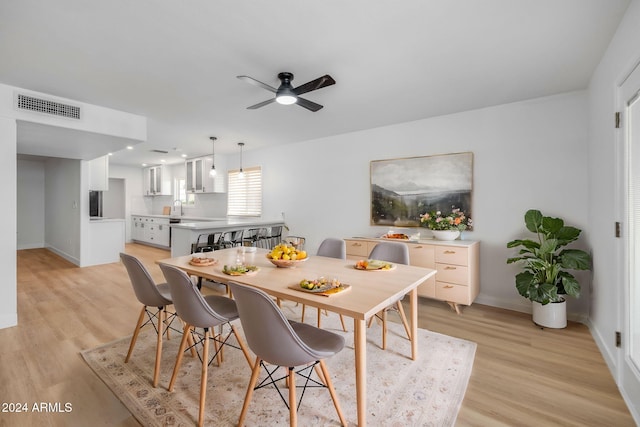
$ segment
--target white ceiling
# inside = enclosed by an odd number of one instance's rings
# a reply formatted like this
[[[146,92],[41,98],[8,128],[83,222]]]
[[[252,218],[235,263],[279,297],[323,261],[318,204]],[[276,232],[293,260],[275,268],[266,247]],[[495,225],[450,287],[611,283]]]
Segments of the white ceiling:
[[[246,142],[245,151],[275,144],[290,143],[586,88],[593,72],[615,31],[630,0],[400,0],[342,0],[308,1],[120,0],[98,1],[74,0],[0,0],[0,82],[11,85],[148,117],[148,141],[114,154],[112,163],[138,165],[144,161],[157,164],[160,157],[149,152],[152,148],[170,151],[168,163],[180,161],[179,153],[193,156],[211,153],[210,135],[217,136],[216,153],[237,153],[239,140]],[[277,88],[277,73],[285,70],[295,74],[294,87],[329,73],[338,83],[303,96],[326,107],[315,114],[301,107],[272,104],[254,111],[245,108],[273,96],[268,91],[236,79],[236,75],[247,75]],[[19,131],[19,151],[27,133]],[[29,149],[37,151],[32,137]]]

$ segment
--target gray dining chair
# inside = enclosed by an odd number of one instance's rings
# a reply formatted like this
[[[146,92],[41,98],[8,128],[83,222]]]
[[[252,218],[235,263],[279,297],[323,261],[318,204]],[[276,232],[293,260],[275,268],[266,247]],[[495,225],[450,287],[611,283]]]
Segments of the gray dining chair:
[[[261,290],[230,281],[229,285],[236,301],[247,343],[256,356],[251,377],[238,423],[239,427],[243,425],[254,390],[269,385],[274,385],[289,410],[291,426],[297,426],[297,412],[307,387],[326,387],[329,391],[342,426],[347,424],[339,404],[336,393],[324,360],[338,353],[344,348],[345,342],[342,336],[307,324],[291,321],[286,318],[273,300]],[[300,401],[296,403],[296,394],[295,377],[296,373],[305,379]],[[278,388],[276,382],[284,378],[287,380],[287,385],[289,389],[288,402]],[[271,382],[263,381],[256,387],[256,384],[261,367],[264,367]],[[287,368],[287,375],[282,378],[275,378],[274,374],[281,367]],[[316,381],[310,377],[319,364],[321,372],[320,381]],[[296,372],[295,367],[304,366]],[[267,364],[276,366],[270,369]]]
[[[391,242],[380,242],[374,247],[369,255],[369,259],[380,260],[398,264],[409,265],[409,252],[408,247],[405,243]],[[387,312],[393,310],[397,311],[399,315],[406,332],[408,339],[411,340],[411,335],[410,330],[402,304],[403,295],[375,316],[380,318],[382,322],[382,349],[386,349],[387,323]],[[373,320],[373,316],[369,321],[369,327]]]
[[[146,268],[136,257],[120,252],[120,258],[127,271],[137,299],[143,305],[125,358],[125,364],[129,361],[141,329],[148,325],[153,326],[157,334],[156,355],[152,385],[157,388],[162,353],[163,335],[166,334],[169,340],[170,326],[176,315],[167,311],[167,307],[173,304],[168,283],[156,284]],[[157,311],[149,310],[156,307]]]
[[[335,238],[326,238],[321,243],[316,254],[320,256],[346,260],[346,244],[344,240]],[[322,311],[319,307],[317,310],[317,327],[321,327],[321,317]],[[343,331],[347,331],[342,313],[339,315]],[[301,322],[304,322],[306,306],[303,303],[302,307]]]
[[[245,344],[235,327],[231,322],[239,317],[235,301],[224,296],[212,295],[203,296],[186,273],[175,267],[159,264],[169,286],[177,314],[185,323],[183,335],[168,390],[173,391],[189,336],[194,339],[194,343],[191,347],[202,345],[202,369],[198,421],[198,425],[202,426],[204,422],[204,407],[209,364],[216,359],[219,366],[222,362],[222,350],[225,345],[236,347],[228,341],[231,335],[233,334],[250,367],[252,366],[251,359]],[[222,336],[222,331],[215,333],[215,326],[230,325],[230,331],[226,336]],[[213,339],[215,352],[209,360],[209,341]],[[200,335],[195,332],[195,328],[201,328],[205,331]]]

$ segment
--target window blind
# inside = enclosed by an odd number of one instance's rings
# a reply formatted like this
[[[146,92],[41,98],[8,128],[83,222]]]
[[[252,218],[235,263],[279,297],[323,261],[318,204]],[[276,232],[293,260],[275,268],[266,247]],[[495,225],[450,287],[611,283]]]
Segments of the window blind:
[[[228,204],[227,215],[242,216],[261,216],[262,212],[262,180],[261,167],[243,168],[244,175],[240,176],[240,170],[228,170]]]

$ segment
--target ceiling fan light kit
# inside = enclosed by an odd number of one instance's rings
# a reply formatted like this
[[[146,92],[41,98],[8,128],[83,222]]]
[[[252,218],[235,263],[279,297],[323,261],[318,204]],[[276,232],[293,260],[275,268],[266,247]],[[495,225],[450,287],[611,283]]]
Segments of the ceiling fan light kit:
[[[321,105],[300,97],[300,95],[332,85],[336,83],[334,79],[329,75],[325,75],[295,88],[291,85],[294,75],[288,72],[282,72],[278,74],[281,84],[277,89],[269,85],[247,76],[237,76],[238,79],[243,80],[249,83],[263,88],[275,94],[275,98],[270,99],[254,105],[247,107],[247,109],[256,109],[275,102],[282,105],[289,105],[296,104],[310,111],[315,112],[323,108]]]

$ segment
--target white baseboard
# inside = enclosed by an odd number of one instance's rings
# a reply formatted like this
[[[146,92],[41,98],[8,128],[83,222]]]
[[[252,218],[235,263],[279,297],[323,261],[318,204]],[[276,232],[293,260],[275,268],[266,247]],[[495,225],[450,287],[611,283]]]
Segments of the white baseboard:
[[[43,243],[31,243],[29,244],[18,244],[17,246],[17,250],[35,249],[44,248],[45,248],[45,244]]]
[[[496,298],[479,295],[474,302],[477,303],[494,307],[530,314],[532,313],[532,308],[531,303],[528,299],[520,298],[516,300]],[[573,313],[567,312],[567,319],[573,321],[581,323],[587,323],[588,319],[588,316],[582,313]]]
[[[3,329],[15,326],[17,326],[18,319],[17,317],[17,313],[13,313],[9,314],[6,314],[0,315],[0,329]]]
[[[80,260],[73,256],[66,253],[66,252],[58,250],[57,248],[48,245],[46,248],[51,251],[62,257],[75,265],[79,266],[80,264]]]

